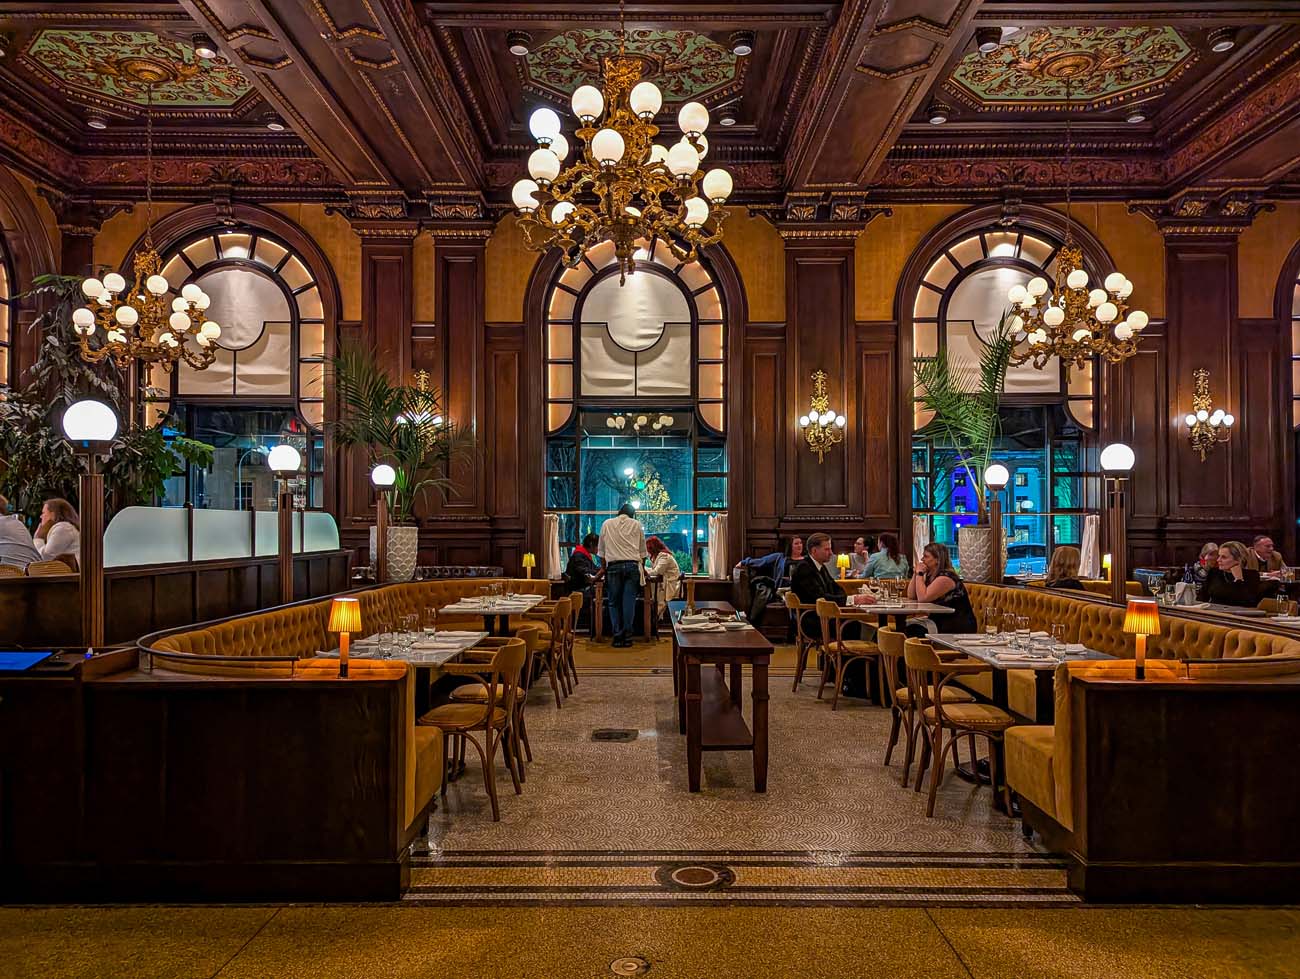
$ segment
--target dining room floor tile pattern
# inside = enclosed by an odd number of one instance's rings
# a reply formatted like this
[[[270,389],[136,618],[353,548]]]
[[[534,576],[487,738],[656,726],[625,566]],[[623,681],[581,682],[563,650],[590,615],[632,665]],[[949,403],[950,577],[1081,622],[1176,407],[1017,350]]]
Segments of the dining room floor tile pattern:
[[[941,785],[934,819],[924,818],[924,795],[900,784],[902,748],[887,769],[881,763],[889,728],[888,711],[844,698],[836,712],[817,698],[815,677],[791,692],[793,651],[779,650],[780,674],[771,677],[769,782],[766,794],[754,793],[749,753],[705,753],[701,793],[686,790],[685,739],[678,732],[667,645],[634,647],[624,668],[611,650],[578,650],[581,683],[559,711],[548,689],[534,688],[526,716],[534,754],[521,795],[514,795],[503,767],[498,771],[502,821],[492,823],[477,758],[453,784],[431,820],[431,854],[414,857],[408,900],[452,904],[603,904],[1008,905],[1073,903],[1065,884],[1065,864],[1024,839],[1017,822],[991,810],[988,788],[977,789],[951,775]],[[633,742],[595,741],[592,731],[613,728],[637,731]]]

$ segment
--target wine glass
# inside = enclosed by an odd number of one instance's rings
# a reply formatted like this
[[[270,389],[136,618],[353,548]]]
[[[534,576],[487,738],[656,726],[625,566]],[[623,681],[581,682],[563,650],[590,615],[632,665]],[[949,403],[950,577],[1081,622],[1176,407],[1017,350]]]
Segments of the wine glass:
[[[1059,662],[1065,659],[1066,655],[1066,625],[1062,622],[1053,622],[1050,627],[1050,633],[1052,640],[1052,653],[1054,658]]]

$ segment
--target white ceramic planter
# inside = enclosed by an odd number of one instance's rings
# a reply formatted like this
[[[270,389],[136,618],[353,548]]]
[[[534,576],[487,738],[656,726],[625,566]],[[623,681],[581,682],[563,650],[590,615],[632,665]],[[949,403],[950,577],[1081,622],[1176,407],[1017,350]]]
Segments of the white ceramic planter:
[[[388,572],[388,581],[408,581],[413,579],[417,562],[418,542],[418,528],[411,526],[389,526],[388,531],[388,546],[387,550]],[[370,555],[377,555],[376,533],[377,528],[371,526],[369,537]]]
[[[993,575],[993,564],[995,532],[991,526],[963,526],[958,528],[959,562],[962,580],[986,583],[991,582]],[[1003,558],[1003,566],[1005,569],[1006,547],[1005,538],[1002,542]]]

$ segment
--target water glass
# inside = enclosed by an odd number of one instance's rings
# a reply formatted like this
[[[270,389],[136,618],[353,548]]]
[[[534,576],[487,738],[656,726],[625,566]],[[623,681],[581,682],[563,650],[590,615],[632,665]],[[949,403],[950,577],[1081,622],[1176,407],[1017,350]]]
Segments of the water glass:
[[[433,606],[426,606],[423,611],[423,618],[422,623],[423,633],[428,637],[436,636],[437,628],[437,608]]]
[[[376,656],[380,659],[389,659],[393,658],[394,652],[394,635],[389,632],[379,633],[376,639]]]
[[[983,611],[984,631],[986,635],[993,636],[997,635],[999,630],[998,614],[996,606],[990,603],[985,606]]]
[[[1030,646],[1031,633],[1028,616],[1021,615],[1016,617],[1015,634],[1016,644],[1022,649],[1028,649]]]
[[[1052,641],[1052,653],[1054,658],[1059,662],[1065,659],[1066,655],[1066,628],[1065,624],[1060,622],[1051,624],[1050,630]]]

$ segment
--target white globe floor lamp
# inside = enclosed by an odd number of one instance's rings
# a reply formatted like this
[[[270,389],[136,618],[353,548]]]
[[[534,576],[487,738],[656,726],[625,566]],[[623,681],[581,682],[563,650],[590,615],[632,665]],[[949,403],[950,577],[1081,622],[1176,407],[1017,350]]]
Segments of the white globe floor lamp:
[[[1103,486],[1106,494],[1108,519],[1107,538],[1112,557],[1111,572],[1111,600],[1124,605],[1127,601],[1126,585],[1127,581],[1126,495],[1128,479],[1135,463],[1135,454],[1129,446],[1123,443],[1111,443],[1101,450],[1099,461],[1103,474]]]
[[[1004,550],[1001,505],[1001,493],[1010,480],[1009,470],[1001,463],[992,463],[984,470],[983,479],[987,493],[987,504],[990,526],[993,532],[993,551],[990,581],[996,585],[1002,585],[1005,572],[1003,561]]]
[[[282,443],[272,448],[268,455],[267,465],[275,474],[279,484],[278,509],[278,569],[280,584],[280,600],[282,605],[291,604],[294,599],[292,530],[294,499],[289,483],[298,473],[302,461],[300,451],[292,445]]]
[[[86,460],[80,479],[80,531],[79,562],[82,639],[92,650],[105,645],[105,608],[103,571],[104,489],[102,462],[111,452],[111,444],[118,431],[118,418],[110,406],[98,400],[82,400],[67,407],[62,419],[63,431],[77,454]]]
[[[372,556],[376,584],[386,582],[388,575],[388,533],[390,497],[391,489],[395,482],[396,474],[394,467],[384,463],[375,466],[371,471],[371,480],[376,489],[376,519],[375,552]]]

